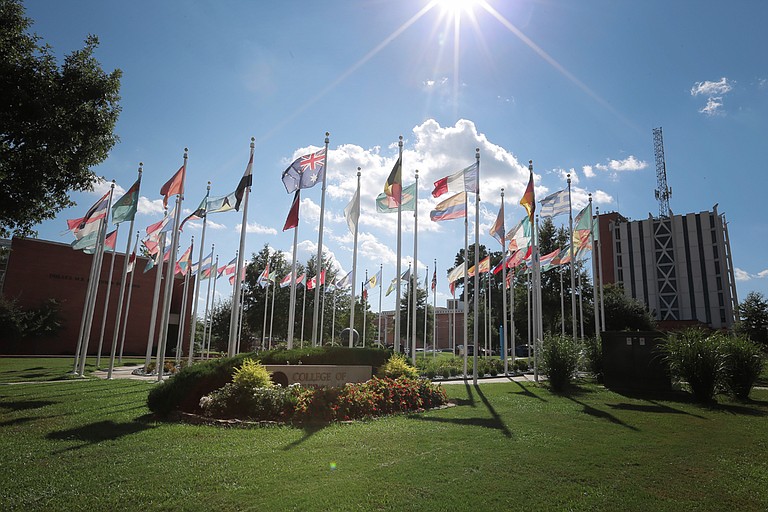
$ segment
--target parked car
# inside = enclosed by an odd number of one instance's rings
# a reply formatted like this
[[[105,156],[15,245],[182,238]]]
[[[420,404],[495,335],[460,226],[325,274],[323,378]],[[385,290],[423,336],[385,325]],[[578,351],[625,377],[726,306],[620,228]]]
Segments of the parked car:
[[[463,356],[464,354],[464,345],[460,345],[456,346],[456,355]],[[467,348],[467,355],[469,356],[473,356],[474,354],[474,345],[468,345]]]
[[[515,348],[515,357],[528,357],[529,355],[529,345],[527,344],[524,344],[520,345],[516,345]],[[532,348],[531,346],[531,356],[532,354]]]

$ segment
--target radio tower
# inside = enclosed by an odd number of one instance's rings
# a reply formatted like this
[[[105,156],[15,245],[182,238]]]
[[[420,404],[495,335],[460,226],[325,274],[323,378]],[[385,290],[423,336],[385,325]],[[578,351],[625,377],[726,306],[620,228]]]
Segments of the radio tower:
[[[670,214],[669,199],[672,193],[672,189],[668,187],[667,180],[664,151],[662,131],[661,127],[653,129],[654,150],[655,156],[657,180],[657,188],[655,191],[655,196],[659,203],[659,216],[663,218],[668,218]]]

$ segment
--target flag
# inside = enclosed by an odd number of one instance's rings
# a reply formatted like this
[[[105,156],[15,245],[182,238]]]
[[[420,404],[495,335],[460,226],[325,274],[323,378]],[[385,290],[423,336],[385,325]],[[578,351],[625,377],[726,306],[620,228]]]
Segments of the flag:
[[[183,166],[161,187],[160,192],[163,197],[163,204],[165,208],[167,208],[168,198],[173,195],[182,195],[184,192],[184,179],[185,167]]]
[[[430,219],[434,222],[465,217],[467,213],[467,194],[465,191],[457,194],[443,201],[435,206],[435,209],[430,212]]]
[[[381,281],[382,275],[382,270],[381,270],[367,280],[365,284],[365,288],[367,289],[371,289],[377,286],[377,284]]]
[[[179,229],[181,231],[183,231],[183,227],[186,222],[192,220],[199,220],[205,217],[207,208],[208,194],[206,194],[197,209],[194,211],[181,222]]]
[[[414,183],[402,189],[401,196],[401,211],[415,211],[416,199],[416,184]],[[397,204],[391,205],[389,197],[384,193],[380,193],[376,199],[376,205],[377,213],[397,213]]]
[[[526,209],[529,218],[532,224],[535,211],[535,202],[534,179],[532,170],[530,173],[529,182],[525,191],[519,203],[521,205]]]
[[[168,220],[164,222],[162,227],[159,232],[162,233],[170,233],[174,230],[175,222],[170,221],[175,218],[175,206],[169,213],[167,217]]]
[[[293,273],[289,273],[281,280],[280,285],[279,283],[280,288],[284,288],[290,285],[293,275]]]
[[[447,279],[449,283],[453,283],[459,279],[465,277],[464,270],[464,263],[457,266],[448,274]]]
[[[455,298],[455,285],[456,287],[455,281],[449,283],[449,289],[453,297]]]
[[[531,221],[529,217],[525,216],[507,233],[506,240],[510,241],[509,248],[510,251],[515,251],[521,248],[529,246],[531,242]]]
[[[592,227],[592,215],[591,202],[579,212],[574,220],[573,227],[574,231],[578,231],[585,230],[591,231]]]
[[[247,265],[244,265],[241,272],[241,282],[245,280]],[[235,279],[234,270],[233,273],[230,277],[229,279],[230,285],[234,285],[235,283]]]
[[[230,261],[230,262],[223,266],[218,268],[217,271],[218,275],[217,278],[224,274],[229,275],[233,274],[236,270],[237,256]]]
[[[203,258],[203,259],[200,263],[199,268],[200,272],[207,272],[208,276],[210,274],[210,270],[213,264],[213,250],[210,254]]]
[[[94,231],[83,237],[72,242],[71,246],[73,250],[81,250],[92,249],[96,247],[98,241],[99,235],[99,231]]]
[[[488,256],[482,260],[478,263],[479,273],[486,273],[490,271],[490,256]],[[475,267],[474,265],[468,269],[468,276],[473,278],[475,271]]]
[[[390,208],[399,206],[402,201],[402,157],[399,156],[384,186],[384,193],[389,199],[388,204]]]
[[[315,276],[310,279],[309,280],[307,284],[307,290],[311,290],[315,288],[317,282],[316,279],[317,276]],[[320,284],[321,286],[325,284],[325,274],[326,274],[325,270],[323,270],[320,275]]]
[[[73,233],[76,239],[80,239],[88,236],[93,233],[97,233],[100,231],[102,219],[106,218],[106,210],[97,213],[84,223],[82,229],[78,226],[74,229]]]
[[[354,235],[356,227],[357,226],[360,214],[359,195],[359,186],[355,192],[351,200],[345,208],[344,211],[344,215],[348,226],[351,233]]]
[[[127,273],[129,273],[133,271],[135,265],[136,259],[136,255],[135,248],[134,250],[130,255],[127,270],[126,274]]]
[[[397,281],[398,281],[397,277],[395,277],[390,284],[385,295],[386,296],[387,296],[394,290],[397,285]],[[410,277],[410,268],[409,268],[401,275],[399,280],[400,282],[404,281],[408,281]]]
[[[436,198],[446,193],[456,193],[464,191],[474,193],[478,193],[478,162],[473,163],[473,164],[458,172],[434,182],[434,188],[432,195]]]
[[[257,280],[257,284],[258,284],[263,288],[267,287],[269,283],[269,262],[267,262],[267,264],[264,270],[260,275]]]
[[[89,208],[84,217],[67,220],[68,230],[72,231],[77,239],[85,237],[92,231],[97,231],[100,225],[97,221],[105,217],[109,200],[109,192],[108,192]]]
[[[104,245],[105,243],[105,249],[109,249],[113,251],[115,250],[116,243],[117,239],[117,229],[106,235]]]
[[[363,289],[362,295],[362,299],[365,301],[367,301],[368,295],[368,293],[366,289]]]
[[[436,275],[436,268],[433,273],[433,276],[431,285],[431,289],[434,293],[436,289],[437,280]]]
[[[235,209],[235,203],[237,202],[236,191],[234,191],[228,195],[212,198],[208,198],[207,203],[207,213],[218,213],[230,211]]]
[[[503,203],[496,218],[496,219],[489,232],[490,235],[497,240],[504,246],[505,244],[505,231],[504,212],[504,208]]]
[[[174,275],[181,274],[179,275],[185,276],[191,265],[191,257],[192,245],[186,250],[175,264]]]
[[[313,187],[319,182],[323,182],[325,167],[325,150],[324,148],[316,152],[302,156],[296,159],[282,174],[282,181],[288,194],[300,189],[304,189]]]
[[[540,218],[550,218],[562,214],[566,214],[570,212],[570,209],[567,190],[560,190],[549,195],[540,201],[541,206],[540,213]]]
[[[508,289],[511,287],[511,280],[514,274],[514,272],[508,272],[506,278],[505,288]]]
[[[324,288],[324,293],[328,293],[333,292],[337,289],[336,285],[333,283],[326,285],[325,290]]]
[[[238,212],[243,199],[246,188],[252,186],[253,151],[251,151],[250,158],[243,176],[240,181],[236,189],[235,194],[236,201],[234,209]]]
[[[292,204],[283,228],[283,231],[297,227],[299,222],[300,189],[297,189]]]
[[[171,219],[172,215],[166,215],[164,218],[157,222],[148,226],[145,231],[147,235],[151,236],[156,235],[164,231],[164,229]]]
[[[306,276],[306,274],[301,274],[303,275],[299,276],[296,282],[297,285],[299,285],[303,283]]]
[[[118,224],[124,221],[130,221],[134,220],[138,203],[141,178],[139,178],[120,199],[117,200],[112,207],[112,219],[114,224]]]
[[[337,280],[335,284],[335,287],[339,289],[344,289],[348,288],[351,284],[351,279],[352,273],[351,271],[342,278]]]
[[[546,271],[557,265],[554,261],[558,256],[561,251],[559,248],[552,251],[552,252],[540,257],[539,261],[542,271]]]
[[[532,246],[528,246],[526,250],[517,250],[510,258],[507,264],[507,268],[514,268],[520,265],[524,262],[530,259],[532,252]]]

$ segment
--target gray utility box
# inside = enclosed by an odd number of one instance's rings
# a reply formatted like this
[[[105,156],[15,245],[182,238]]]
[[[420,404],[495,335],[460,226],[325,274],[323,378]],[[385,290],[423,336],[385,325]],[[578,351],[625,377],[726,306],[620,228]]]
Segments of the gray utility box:
[[[668,391],[672,389],[668,368],[659,349],[659,345],[663,342],[663,333],[657,332],[639,332],[624,331],[620,332],[605,332],[601,334],[604,380],[606,387],[615,389],[638,390]]]

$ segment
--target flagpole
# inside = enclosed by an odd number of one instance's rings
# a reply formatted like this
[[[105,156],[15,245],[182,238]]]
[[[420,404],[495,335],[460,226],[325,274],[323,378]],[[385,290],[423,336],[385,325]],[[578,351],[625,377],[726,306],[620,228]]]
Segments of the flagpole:
[[[572,333],[573,341],[576,342],[577,332],[577,319],[575,293],[575,270],[574,245],[575,241],[573,227],[572,203],[571,194],[571,179],[570,174],[567,174],[568,193],[569,205],[569,223],[571,243],[570,244],[570,262],[571,298],[572,320]]]
[[[510,277],[510,289],[509,293],[510,297],[510,342],[513,366],[513,372],[516,373],[515,365],[516,355],[516,327],[514,318],[515,302],[515,297],[514,293],[515,289],[515,271],[512,267],[512,273]]]
[[[487,313],[487,329],[486,342],[486,347],[488,351],[486,354],[487,357],[491,350],[492,340],[489,336],[489,333],[492,337],[492,274],[490,271],[486,273],[486,277],[488,293],[486,305]],[[489,262],[490,265],[490,259]]]
[[[159,236],[159,251],[157,254],[159,261],[156,266],[156,272],[151,313],[149,330],[146,353],[145,364],[145,373],[148,373],[148,368],[150,364],[154,342],[155,331],[159,301],[159,297],[161,285],[162,273],[164,262],[165,243],[166,233],[162,231]],[[169,214],[166,208],[165,213],[165,218]]]
[[[408,277],[406,292],[407,296],[406,307],[407,316],[406,317],[406,340],[404,348],[410,352],[413,358],[414,355],[411,349],[410,351],[408,340],[410,339],[411,331],[411,310],[412,288],[413,275],[411,273],[410,263],[409,262]],[[400,283],[398,281],[398,286]]]
[[[175,265],[179,239],[179,228],[181,217],[181,210],[188,157],[188,148],[185,148],[183,158],[183,168],[181,190],[181,194],[176,195],[175,215],[172,236],[168,266],[166,270],[163,306],[161,321],[161,330],[159,334],[157,362],[157,382],[162,381],[164,370],[164,364],[171,304],[172,295],[173,295]]]
[[[501,339],[502,339],[503,351],[503,362],[505,375],[509,374],[508,357],[509,348],[507,342],[508,333],[507,310],[507,294],[505,289],[507,284],[507,258],[506,241],[503,234],[501,238],[502,252],[502,303],[503,331]],[[504,188],[501,188],[501,211],[504,212]]]
[[[437,348],[436,325],[436,282],[435,284],[435,288],[433,291],[433,335],[432,339],[433,343],[433,359],[436,358]],[[433,271],[436,278],[436,258],[434,261],[434,269]]]
[[[193,351],[196,328],[198,308],[199,298],[199,291],[204,248],[208,213],[208,200],[212,183],[208,181],[207,186],[205,200],[205,214],[203,217],[203,222],[200,243],[199,258],[198,256],[199,267],[195,276],[194,291],[194,302],[191,322],[189,343],[188,362],[191,366],[194,354]],[[186,299],[184,303],[186,306]]]
[[[272,350],[273,330],[274,312],[274,308],[276,292],[276,288],[275,284],[270,277],[272,276],[268,277],[269,282],[273,289],[272,292],[272,298],[270,316],[269,339],[269,349]]]
[[[206,301],[204,313],[204,327],[202,337],[200,350],[201,352],[201,359],[205,358],[206,340],[206,336],[208,328],[208,318],[209,306],[211,291],[211,281],[215,283],[218,278],[218,254],[215,258],[214,266],[208,277],[208,284],[206,292]],[[212,244],[212,253],[214,252],[215,244]],[[215,294],[215,287],[214,292]]]
[[[394,348],[396,353],[400,352],[400,318],[401,296],[401,289],[399,281],[401,277],[401,256],[402,248],[401,231],[402,209],[402,162],[403,138],[400,134],[398,145],[398,160],[400,164],[400,197],[398,198],[397,213],[397,225],[396,268],[396,274],[398,281],[396,289],[396,295],[394,323]]]
[[[74,365],[72,373],[77,375],[79,367],[80,356],[87,319],[92,292],[92,288],[98,260],[96,252],[95,251],[92,255],[91,267],[89,273],[88,283],[87,283],[85,296],[83,300],[83,312],[82,312],[80,328],[74,356]]]
[[[97,352],[97,356],[96,369],[100,368],[106,322],[108,314],[109,303],[111,292],[111,287],[113,275],[116,253],[116,246],[112,251],[112,257],[111,259],[106,292],[99,340]],[[115,238],[119,237],[119,224],[118,224],[115,231]],[[128,244],[130,244],[130,234],[128,237]],[[115,245],[117,242],[115,239]]]
[[[428,320],[427,322],[428,314],[428,306],[429,284],[428,272],[429,268],[427,264],[425,274],[425,302],[423,340],[423,345],[424,351],[423,353],[425,360],[427,355],[427,328]]]
[[[139,231],[137,231],[133,251],[130,252],[134,259],[133,267],[131,271],[131,277],[129,282],[125,310],[125,315],[123,319],[123,324],[121,330],[119,356],[118,363],[122,365],[123,359],[123,352],[128,318],[131,302],[134,276],[136,271],[136,261],[137,257],[136,253],[139,241]],[[110,368],[114,368],[114,354],[112,354],[112,360],[110,364]]]
[[[236,353],[240,353],[241,347],[241,341],[242,329],[244,317],[244,294],[245,292],[244,287],[241,287],[240,296],[238,303],[238,308],[240,309],[238,331]],[[270,349],[271,347],[271,332],[270,334]],[[273,292],[273,302],[274,300],[274,290]]]
[[[466,202],[467,198],[465,193],[465,206],[464,255],[464,272],[463,276],[464,281],[463,292],[464,296],[463,305],[463,342],[464,346],[463,371],[465,381],[468,377],[468,299],[469,295],[468,288],[468,283],[469,279],[468,274],[468,210]]]
[[[93,261],[92,262],[92,273],[90,277],[89,289],[86,295],[84,323],[81,326],[81,337],[78,346],[80,351],[79,359],[76,360],[77,365],[77,374],[82,377],[84,374],[85,365],[92,323],[96,300],[98,293],[98,287],[101,271],[105,238],[108,218],[108,214],[104,218],[100,220],[99,234]],[[106,212],[110,211],[115,183],[113,179],[111,186]]]
[[[600,332],[604,332],[606,328],[605,323],[605,317],[603,277],[602,256],[601,245],[602,237],[599,236],[599,207],[596,206],[595,210],[596,212],[596,220],[598,232],[597,243],[597,255],[599,283],[600,303],[600,307],[601,327]]]
[[[562,266],[561,264],[559,274],[560,282],[561,316],[561,336],[565,338],[565,329],[564,308],[564,296],[563,279],[563,275]]]
[[[600,338],[600,325],[599,304],[599,300],[597,284],[597,254],[594,253],[597,252],[594,233],[595,225],[595,216],[591,215],[593,211],[592,206],[592,196],[590,192],[589,196],[590,210],[590,239],[591,245],[589,246],[593,249],[592,258],[593,290],[593,306],[595,325],[595,338],[599,340]]]
[[[267,316],[267,312],[269,300],[269,289],[270,285],[269,276],[269,272],[267,272],[267,281],[265,289],[264,310],[262,332],[262,342],[261,344],[262,348],[266,347],[266,336]],[[269,262],[267,265],[267,271],[269,268]]]
[[[317,346],[318,334],[318,327],[320,300],[320,276],[323,269],[323,264],[322,253],[325,201],[327,178],[328,171],[327,164],[328,158],[329,132],[326,132],[324,142],[325,152],[324,150],[323,177],[321,195],[321,203],[317,252],[316,275],[313,322],[312,331],[312,347]],[[320,336],[322,339],[322,332]]]
[[[474,303],[474,321],[473,332],[475,347],[473,361],[473,384],[477,386],[478,356],[478,347],[479,327],[477,322],[479,293],[479,225],[480,221],[479,216],[479,207],[480,199],[479,195],[480,173],[480,159],[479,148],[476,148],[477,175],[477,188],[475,195],[475,243],[474,262],[475,270],[473,295]]]
[[[581,271],[578,275],[579,299],[579,306],[580,328],[580,336],[583,340],[584,336],[584,328],[583,305],[583,293]]]
[[[417,277],[418,259],[418,185],[418,168],[415,171],[415,190],[414,213],[414,259],[413,278],[414,284],[411,291],[413,295],[412,304],[412,331],[411,335],[412,343],[412,353],[414,364],[416,363],[416,339],[417,335],[416,331],[417,319],[417,299],[418,281]]]
[[[538,370],[539,354],[542,342],[541,313],[541,306],[540,268],[539,237],[539,216],[536,215],[534,227],[533,264],[532,288],[533,292],[532,296],[533,300],[533,323],[534,329],[533,333],[534,347],[534,379],[537,383],[539,375]]]
[[[349,332],[349,347],[353,348],[353,336],[356,298],[355,288],[356,278],[357,256],[359,227],[358,222],[359,219],[355,219],[355,224],[353,236],[353,257],[351,281],[350,319]],[[360,191],[361,167],[357,167],[356,206],[356,210],[359,215],[360,207]]]
[[[249,193],[251,188],[252,178],[252,167],[255,144],[255,138],[251,137],[249,163],[246,171],[249,177],[245,178],[245,186],[243,192],[243,211],[241,227],[241,232],[236,269],[234,288],[232,309],[230,319],[230,324],[228,346],[228,356],[232,358],[235,354],[236,343],[238,332],[239,308],[236,303],[240,293],[244,255],[245,253],[245,238],[247,226],[247,216]]]
[[[159,336],[158,341],[158,350],[156,358],[157,380],[158,382],[162,381],[164,370],[165,355],[167,340],[171,304],[175,279],[175,266],[178,243],[181,208],[182,198],[181,194],[177,194],[175,207],[174,224],[171,240],[169,259],[168,264],[166,269],[163,302]],[[186,148],[185,147],[184,160],[184,166],[186,166],[187,156]]]
[[[300,348],[303,348],[304,337],[304,333],[306,305],[307,283],[308,279],[305,271],[305,276],[303,286],[303,297],[302,314],[301,333]]]
[[[362,338],[362,346],[365,347],[366,333],[367,309],[367,294],[363,285],[363,290],[361,293],[362,297],[363,313]],[[366,268],[365,274],[366,280],[366,284],[368,280],[368,273]]]
[[[181,352],[183,348],[184,327],[186,319],[186,308],[189,292],[189,285],[191,270],[191,262],[187,260],[187,268],[184,277],[184,284],[182,296],[181,309],[179,317],[179,324],[175,354],[175,363],[178,365],[181,361]],[[194,237],[191,237],[190,256],[193,250],[194,244]],[[198,259],[198,269],[197,274],[199,275],[202,262]],[[197,289],[193,290],[193,295],[196,295]],[[192,347],[190,345],[190,352]]]
[[[378,319],[378,338],[380,345],[382,342],[381,330],[382,314],[382,304],[383,286],[383,282],[379,282],[380,294],[379,298]],[[382,281],[383,275],[383,264],[380,263],[379,281]],[[383,344],[386,348],[386,332],[385,334]]]
[[[287,347],[289,350],[293,348],[293,343],[295,323],[296,293],[297,267],[297,253],[298,231],[298,219],[296,225],[294,228],[294,233],[292,251],[292,266],[290,283],[288,331],[287,336]]]
[[[335,341],[335,320],[336,316],[337,298],[337,291],[335,288],[332,293],[333,293],[333,297],[332,320],[332,334],[331,339],[332,345]],[[341,343],[338,344],[341,345]]]

